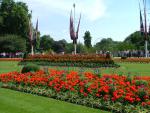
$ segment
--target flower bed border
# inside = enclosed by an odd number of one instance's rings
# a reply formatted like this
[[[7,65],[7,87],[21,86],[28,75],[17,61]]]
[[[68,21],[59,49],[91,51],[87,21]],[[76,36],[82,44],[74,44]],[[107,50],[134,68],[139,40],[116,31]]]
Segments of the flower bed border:
[[[92,55],[70,55],[66,54],[68,55],[38,55],[30,56],[32,55],[26,56],[28,57],[24,59],[18,64],[23,65],[24,65],[31,62],[32,63],[39,64],[37,65],[52,66],[63,66],[80,67],[88,67],[92,68],[101,67],[119,67],[119,65],[115,63],[114,62],[111,58],[108,58],[104,55],[94,55],[96,54]]]

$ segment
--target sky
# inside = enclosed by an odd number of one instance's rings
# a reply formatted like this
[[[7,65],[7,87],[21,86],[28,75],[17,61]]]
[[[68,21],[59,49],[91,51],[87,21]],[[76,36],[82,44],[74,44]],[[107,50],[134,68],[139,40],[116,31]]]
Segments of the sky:
[[[71,8],[73,11],[73,3],[77,4],[76,5],[75,16],[75,22],[77,27],[78,20],[81,12],[81,19],[79,35],[78,42],[84,42],[83,38],[84,34],[86,31],[90,31],[92,38],[92,44],[94,44],[99,41],[103,38],[111,38],[116,41],[122,41],[128,36],[132,33],[140,29],[139,10],[139,5],[138,0],[15,0],[17,1],[21,1],[27,3],[29,10],[32,10],[32,21],[35,27],[36,23],[38,17],[39,25],[39,30],[41,33],[41,35],[50,35],[55,40],[59,40],[64,39],[68,42],[73,42],[70,38],[69,29],[69,24],[70,14]]]

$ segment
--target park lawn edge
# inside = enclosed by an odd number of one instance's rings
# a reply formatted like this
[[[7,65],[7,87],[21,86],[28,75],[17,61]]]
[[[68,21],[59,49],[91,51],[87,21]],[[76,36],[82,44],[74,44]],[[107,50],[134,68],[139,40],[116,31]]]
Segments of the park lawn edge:
[[[14,103],[17,104],[24,104],[19,102],[26,101],[26,99],[27,98],[31,97],[31,99],[28,99],[28,101],[32,103],[32,98],[34,101],[34,99],[36,100],[40,100],[40,101],[42,104],[44,99],[45,101],[45,103],[49,102],[47,103],[53,102],[55,103],[54,106],[56,103],[61,105],[57,105],[61,107],[60,108],[58,107],[59,108],[54,108],[52,109],[57,111],[57,110],[62,109],[62,106],[67,106],[68,109],[68,106],[71,107],[73,106],[73,108],[67,110],[68,111],[62,112],[61,112],[63,110],[60,110],[60,112],[57,112],[58,113],[76,113],[80,113],[79,108],[81,110],[81,113],[91,113],[91,112],[94,113],[111,113],[107,111],[103,111],[99,109],[96,109],[84,106],[71,103],[63,101],[57,100],[55,99],[42,96],[35,95],[27,93],[21,92],[22,91],[17,91],[10,89],[4,88],[0,88],[0,93],[1,91],[0,96],[1,94],[0,99],[1,97],[0,105],[1,103],[0,109],[0,113],[3,108],[1,107],[3,107],[2,103],[6,103],[4,102],[2,101],[4,96],[9,96],[6,98],[9,98],[8,101],[9,102],[11,103],[11,101],[17,101],[13,99],[19,98],[20,98],[20,96],[22,96],[22,98],[25,98],[25,101],[24,99],[18,100],[18,102],[19,103]],[[29,105],[25,105],[19,108],[18,106],[18,110],[22,109],[23,110],[26,108],[23,108]],[[8,111],[9,111],[9,110],[5,110],[7,111],[5,112],[4,111],[1,113],[11,113],[14,110],[10,110],[11,111],[10,112],[6,112]],[[26,112],[17,112],[17,111],[14,113],[26,113],[27,111],[25,110]],[[52,111],[50,112],[43,112],[44,113],[53,113]],[[5,107],[9,109],[9,105],[7,106],[3,106]],[[36,109],[35,105],[33,105],[33,109]],[[40,106],[42,107],[44,107],[39,109],[41,109],[45,108],[45,106]],[[34,110],[33,112],[28,112],[29,113],[35,113],[35,112]],[[38,111],[40,112],[36,112],[37,113],[39,113],[43,111]],[[12,94],[14,97],[11,98]],[[29,103],[27,102],[27,104],[31,104]],[[74,112],[70,112],[70,110],[72,111]],[[75,107],[77,108],[74,109],[74,107]],[[46,105],[47,107],[49,106],[47,105]],[[7,103],[7,105],[8,104],[10,103]],[[38,106],[39,108],[39,105],[37,105]],[[16,106],[18,105],[14,105]],[[53,112],[55,113],[56,113],[56,112]],[[30,108],[29,110],[30,111]],[[85,110],[87,111],[84,111]]]

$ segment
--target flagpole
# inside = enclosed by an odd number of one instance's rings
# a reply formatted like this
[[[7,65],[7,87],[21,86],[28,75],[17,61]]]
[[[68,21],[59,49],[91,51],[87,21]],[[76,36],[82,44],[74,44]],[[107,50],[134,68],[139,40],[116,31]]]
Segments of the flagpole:
[[[146,16],[147,18],[146,13],[146,0],[143,0],[144,9],[144,13],[145,23],[145,55],[146,59],[148,56],[147,55],[147,50],[148,52],[147,47],[147,20]]]
[[[75,3],[73,4],[74,10],[74,31],[76,31],[75,28]],[[77,45],[76,44],[77,42],[75,40],[74,47],[74,53],[76,56],[76,51]],[[76,36],[76,35],[75,34],[75,36]]]
[[[30,41],[31,45],[31,55],[34,55],[34,51],[33,40],[33,30],[32,25],[31,18],[30,16],[30,33],[31,31],[30,37],[31,41],[30,39],[31,43]],[[31,11],[31,15],[32,17],[32,9]]]

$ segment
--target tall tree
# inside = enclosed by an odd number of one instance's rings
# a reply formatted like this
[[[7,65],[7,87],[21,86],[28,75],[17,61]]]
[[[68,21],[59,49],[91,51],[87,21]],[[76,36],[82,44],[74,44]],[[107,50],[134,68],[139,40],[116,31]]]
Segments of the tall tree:
[[[55,41],[54,42],[52,46],[52,51],[53,49],[56,53],[65,52],[65,48],[67,44],[66,40],[62,39],[63,40]]]
[[[45,35],[41,37],[40,40],[40,47],[43,51],[47,51],[53,48],[52,47],[52,46],[54,42],[53,38],[50,37],[50,35]]]
[[[14,35],[3,35],[5,36],[0,36],[0,46],[1,44],[0,48],[0,52],[14,53],[19,52],[25,52],[26,48],[26,43],[25,39],[21,38],[20,36]]]
[[[92,39],[91,35],[89,31],[86,31],[83,38],[84,38],[84,43],[87,48],[91,48],[92,47],[91,40]]]
[[[1,35],[6,34],[14,34],[22,36],[23,38],[27,38],[28,34],[28,30],[29,16],[31,16],[28,11],[28,7],[25,3],[21,2],[14,2],[14,0],[1,0],[0,9],[0,33]]]
[[[110,52],[115,51],[118,49],[116,47],[119,42],[114,41],[110,38],[103,38],[100,42],[96,43],[95,47],[96,49],[96,50],[100,51],[98,50],[107,51],[112,51]]]
[[[144,40],[144,35],[142,35],[140,31],[137,31],[133,33],[128,36],[124,41],[125,43],[129,43],[133,44],[136,48],[137,49],[144,49],[144,42],[145,38]],[[150,42],[149,39],[148,42]],[[150,50],[150,47],[148,47],[149,48]]]

